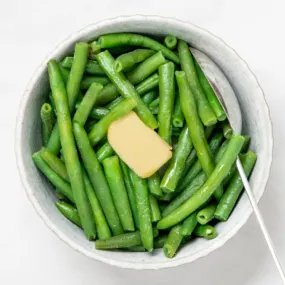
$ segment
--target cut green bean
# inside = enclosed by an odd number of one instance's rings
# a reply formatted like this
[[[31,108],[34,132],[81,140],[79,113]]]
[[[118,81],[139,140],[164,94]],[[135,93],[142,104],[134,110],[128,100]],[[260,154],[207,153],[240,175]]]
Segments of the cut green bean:
[[[154,73],[154,74],[150,76],[144,80],[140,83],[135,86],[137,92],[140,96],[157,87],[159,83],[159,77],[157,73]]]
[[[194,212],[185,219],[182,224],[181,229],[181,234],[184,236],[190,236],[194,230],[197,225],[197,214],[198,213]]]
[[[148,92],[142,96],[142,99],[144,103],[148,106],[157,96],[157,92],[154,90],[152,90]]]
[[[92,129],[89,134],[89,138],[92,146],[96,145],[99,141],[103,139],[107,133],[109,127],[112,122],[129,113],[132,109],[136,107],[136,101],[132,99],[126,99],[123,101],[108,112],[108,114],[101,119]]]
[[[88,134],[94,126],[98,121],[98,120],[91,118],[89,118],[84,126],[85,129]]]
[[[107,142],[105,143],[101,146],[97,152],[97,158],[100,163],[105,159],[113,155],[114,154],[114,150],[113,149],[109,143],[110,142]]]
[[[180,61],[177,55],[173,52],[158,42],[148,37],[137,34],[125,33],[121,33],[117,34],[111,34],[100,36],[98,40],[98,43],[102,49],[109,48],[125,46],[135,46],[148,48],[157,51],[161,51],[165,57],[178,64],[180,63]]]
[[[53,110],[51,105],[47,103],[44,103],[41,108],[40,114],[42,123],[42,133],[43,145],[45,146],[47,145],[55,123],[55,118]]]
[[[155,99],[149,104],[149,108],[151,109],[154,109],[158,107],[159,107],[160,99],[160,97],[159,97]]]
[[[151,216],[152,222],[156,222],[160,220],[161,219],[161,215],[157,200],[156,199],[153,195],[149,194],[149,201],[151,213]]]
[[[226,221],[230,215],[234,207],[238,200],[243,189],[243,184],[240,176],[237,170],[236,170],[234,175],[231,181],[222,198],[219,203],[215,212],[215,218],[222,221]],[[256,154],[251,151],[249,151],[249,152],[245,154],[241,154],[240,157],[243,168],[247,177],[249,177],[250,174],[255,164],[257,158]]]
[[[81,89],[85,89],[83,90],[90,88],[90,86],[94,83],[95,83],[99,84],[103,86],[104,86],[111,82],[110,81],[107,77],[93,76],[84,76],[81,82],[81,86],[80,84]]]
[[[214,215],[217,205],[213,203],[212,203],[201,209],[197,214],[197,220],[199,224],[204,225],[210,222],[214,217]]]
[[[135,225],[136,229],[139,229],[139,219],[138,212],[137,208],[135,195],[132,183],[130,178],[129,169],[127,165],[121,160],[120,159],[120,163],[123,174],[125,185],[126,188],[128,193],[128,196],[132,212]]]
[[[74,121],[73,128],[74,134],[80,154],[89,177],[96,195],[101,205],[111,230],[114,235],[118,235],[123,233],[123,229],[113,201],[111,193],[104,174],[101,166],[91,145],[87,134],[82,126],[75,122]]]
[[[188,83],[195,98],[199,115],[202,121],[205,126],[209,126],[213,125],[217,123],[217,119],[206,98],[198,79],[192,55],[188,46],[185,41],[179,40],[178,45],[178,52],[181,63],[181,67],[184,72],[187,79]]]
[[[140,229],[141,237],[142,242],[145,248],[150,252],[153,250],[153,233],[152,228],[151,213],[149,201],[149,196],[147,184],[146,180],[141,178],[135,173],[131,170],[130,171],[130,175],[132,183],[134,187],[135,192],[136,202],[138,212]]]
[[[180,103],[179,96],[176,100],[173,113],[172,119],[172,123],[174,127],[178,128],[182,128],[184,124],[184,117]]]
[[[118,72],[124,71],[128,71],[132,69],[136,64],[141,62],[145,60],[151,56],[155,53],[155,51],[148,49],[137,49],[135,50],[121,55],[115,60],[114,64],[115,70]]]
[[[78,212],[76,208],[67,203],[62,201],[63,202],[57,202],[56,205],[57,209],[69,220],[73,223],[77,225],[78,227],[82,228],[82,227]]]
[[[91,118],[99,120],[103,118],[109,113],[109,109],[108,109],[104,107],[94,107],[91,111],[89,115],[90,118],[91,116]]]
[[[164,43],[167,48],[171,50],[175,49],[177,45],[177,39],[176,37],[171,35],[167,35],[164,40]]]
[[[161,197],[163,194],[162,189],[160,187],[160,175],[158,171],[152,175],[152,176],[148,178],[148,187],[150,191],[151,194],[157,197]]]
[[[171,229],[169,234],[163,247],[163,250],[166,257],[171,258],[175,255],[182,241],[183,237],[183,236],[181,233],[181,225],[177,225]]]
[[[226,118],[226,114],[217,97],[213,89],[205,75],[202,70],[200,66],[197,62],[198,61],[194,60],[196,69],[200,84],[205,94],[210,105],[216,116],[219,121],[224,121]]]
[[[96,101],[97,96],[100,91],[102,90],[103,86],[99,84],[95,83],[92,83],[92,84],[86,93],[81,102],[79,106],[74,115],[73,120],[77,122],[82,125],[84,125],[85,124],[92,109]]]
[[[103,165],[107,181],[110,188],[114,203],[118,213],[122,226],[125,231],[134,231],[134,224],[131,210],[126,189],[125,186],[121,170],[118,156],[114,156],[107,158],[103,161]]]
[[[157,225],[158,229],[165,229],[170,227],[180,222],[197,209],[206,203],[213,194],[217,188],[222,182],[225,177],[231,168],[237,157],[241,149],[245,139],[241,136],[233,135],[223,156],[206,182],[194,195],[179,207],[168,215],[160,220]]]
[[[230,125],[228,121],[224,121],[222,124],[223,132],[224,136],[226,139],[230,139],[233,134],[233,130]]]
[[[161,235],[163,236],[158,236],[158,237],[154,239],[154,249],[158,249],[163,248],[164,245],[167,239],[167,235]]]
[[[72,189],[74,199],[86,237],[90,240],[94,239],[96,236],[96,230],[91,208],[86,194],[82,176],[81,167],[77,152],[74,138],[72,130],[71,114],[70,114],[67,95],[58,65],[55,60],[50,60],[48,63],[48,71],[51,88],[55,105],[56,105],[58,126],[59,130],[60,140],[64,154],[65,162]],[[67,85],[70,90],[70,94],[78,92],[76,85],[77,77],[71,77],[73,71],[71,71],[69,79]]]
[[[116,72],[113,67],[114,61],[113,57],[108,51],[104,51],[97,55],[97,59],[103,69],[123,97],[135,100],[136,104],[135,111],[145,124],[151,128],[157,128],[157,122],[155,118],[139,96],[135,89],[132,85],[125,77],[122,72]]]
[[[158,114],[158,125],[159,123],[158,134],[169,144],[171,144],[171,130],[172,122],[171,124],[172,115],[174,107],[175,94],[174,73],[174,62],[167,62],[159,67],[159,90],[160,100]]]
[[[199,237],[203,237],[208,240],[216,238],[217,234],[215,228],[209,225],[199,225],[195,228],[194,233],[195,235]]]
[[[182,173],[187,156],[189,155],[193,146],[192,141],[191,142],[189,131],[187,126],[185,126],[179,137],[178,142],[168,166],[161,182],[161,186],[165,192],[174,192],[176,188]]]

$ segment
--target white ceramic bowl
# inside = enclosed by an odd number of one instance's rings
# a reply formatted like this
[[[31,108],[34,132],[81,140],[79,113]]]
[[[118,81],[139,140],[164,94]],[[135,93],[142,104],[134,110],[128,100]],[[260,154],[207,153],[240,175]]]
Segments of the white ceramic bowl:
[[[198,239],[188,244],[172,259],[165,258],[161,250],[156,251],[152,254],[103,251],[96,251],[93,243],[87,241],[81,230],[68,221],[59,213],[54,205],[56,198],[47,181],[36,168],[31,158],[32,154],[41,147],[40,130],[40,120],[39,113],[41,105],[45,101],[48,91],[47,61],[52,58],[61,59],[72,51],[75,43],[79,41],[90,41],[103,34],[121,32],[131,32],[158,35],[171,34],[187,41],[194,47],[205,53],[217,63],[228,79],[235,92],[241,107],[243,118],[243,133],[248,135],[252,138],[251,147],[258,155],[257,163],[251,177],[250,182],[256,197],[259,201],[264,191],[269,175],[272,158],[272,128],[268,108],[262,91],[256,79],[244,61],[238,56],[236,52],[219,39],[207,31],[191,24],[173,19],[154,16],[144,16],[138,15],[110,19],[89,26],[75,33],[60,44],[44,61],[37,70],[24,93],[18,117],[15,142],[17,161],[21,179],[30,200],[37,212],[48,226],[59,237],[73,248],[89,257],[109,264],[125,268],[144,269],[157,269],[171,267],[190,262],[208,254],[221,246],[234,235],[245,223],[252,212],[250,204],[244,193],[228,222],[224,223],[219,223],[217,227],[218,235],[216,239],[209,241]]]

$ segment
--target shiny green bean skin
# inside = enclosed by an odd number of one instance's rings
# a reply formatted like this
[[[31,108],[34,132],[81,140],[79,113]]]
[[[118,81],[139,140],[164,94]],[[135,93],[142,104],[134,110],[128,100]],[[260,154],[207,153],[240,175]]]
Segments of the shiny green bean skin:
[[[101,205],[106,218],[109,225],[113,234],[116,235],[122,234],[124,232],[115,207],[110,190],[103,171],[101,166],[91,145],[87,134],[82,126],[74,121],[73,128],[74,134],[79,151],[84,165],[87,172],[96,195]]]
[[[81,102],[78,108],[75,113],[74,118],[73,116],[73,121],[75,121],[84,126],[93,107],[95,105],[96,99],[99,93],[102,89],[103,87],[101,84],[93,83],[92,84],[86,93]]]
[[[67,182],[61,177],[53,170],[49,166],[43,159],[40,152],[36,152],[38,153],[33,154],[32,158],[35,164],[47,178],[56,188],[58,192],[59,192],[65,196],[71,201],[74,202],[74,200],[72,190],[69,183]]]
[[[198,211],[197,216],[197,220],[199,224],[204,225],[208,223],[214,218],[214,214],[217,206],[215,203],[210,203],[210,204],[206,206],[202,209]]]
[[[172,123],[173,127],[180,128],[182,128],[184,124],[184,117],[180,103],[179,96],[176,100],[174,107],[172,119]]]
[[[127,231],[134,231],[134,224],[131,210],[129,202],[128,197],[123,178],[118,156],[112,156],[106,159],[102,162],[107,181],[110,188],[114,203],[124,230]]]
[[[199,225],[195,228],[194,233],[195,235],[199,237],[203,237],[208,240],[216,238],[217,234],[216,229],[213,227],[209,225]]]
[[[186,218],[183,222],[181,226],[181,234],[184,236],[190,236],[194,230],[197,225],[198,221],[197,220],[197,214],[198,213],[194,212]]]
[[[204,129],[198,114],[195,100],[187,80],[186,75],[184,71],[176,71],[176,77],[178,85],[180,97],[180,101],[183,112],[187,125],[189,129],[191,139],[196,150],[198,158],[201,164],[203,170],[209,178],[215,167],[214,160],[210,151],[209,145],[208,145],[205,134]],[[215,193],[215,197],[218,201],[222,195],[222,189],[220,186]]]
[[[131,208],[135,225],[136,229],[139,229],[139,219],[137,207],[136,203],[136,199],[132,183],[130,177],[129,169],[127,165],[121,160],[120,159],[120,164],[123,174],[125,185],[126,189],[127,189],[129,201]]]
[[[161,219],[161,215],[157,200],[156,199],[152,194],[149,194],[149,201],[151,213],[151,216],[152,222],[156,222],[160,220]]]
[[[114,61],[113,57],[108,51],[104,51],[97,55],[96,57],[99,63],[105,72],[112,82],[116,87],[121,95],[126,98],[135,100],[136,104],[135,110],[138,115],[146,125],[153,129],[157,128],[157,121],[148,108],[143,102],[139,95],[135,89],[132,85],[125,77],[122,72],[116,72],[113,67]]]
[[[233,135],[227,148],[223,156],[208,179],[198,191],[189,199],[183,204],[167,216],[160,220],[157,225],[158,229],[165,229],[170,227],[180,222],[197,209],[207,202],[211,197],[215,191],[217,187],[221,184],[223,180],[231,168],[237,157],[241,149],[244,142],[244,137],[237,135]]]
[[[107,133],[109,127],[112,122],[127,114],[133,109],[136,107],[136,101],[132,99],[126,99],[120,103],[108,112],[109,113],[105,116],[97,123],[95,125],[92,129],[89,134],[89,138],[92,146],[96,145],[99,141],[103,139]]]
[[[192,142],[190,138],[189,130],[187,126],[185,126],[182,131],[179,137],[178,142],[174,150],[173,155],[169,163],[167,168],[160,185],[162,189],[166,192],[174,192],[177,186],[183,170],[185,162],[187,158],[190,153],[193,146]]]
[[[91,208],[85,190],[82,176],[81,167],[76,147],[72,129],[72,124],[67,95],[63,80],[62,79],[58,65],[55,60],[50,60],[48,63],[48,69],[49,79],[53,96],[53,97],[57,112],[57,119],[59,130],[60,142],[64,153],[65,163],[70,181],[75,202],[86,237],[90,240],[94,239],[96,236],[96,230]],[[77,88],[75,82],[70,82],[70,94],[76,93],[75,89]],[[69,80],[77,81],[77,77],[71,77],[72,71],[71,71]],[[67,82],[67,87],[69,86]]]
[[[56,205],[57,209],[69,220],[73,223],[77,225],[78,227],[82,228],[82,227],[79,215],[77,209],[71,205],[65,202],[61,201],[62,202],[57,202]]]
[[[83,90],[90,88],[90,86],[94,83],[101,84],[99,85],[105,86],[110,83],[110,81],[107,77],[99,76],[92,76],[88,75],[90,76],[84,76],[81,82],[81,86],[80,84],[81,89],[85,89]]]
[[[243,184],[241,179],[237,170],[236,170],[234,175],[222,198],[219,203],[215,212],[215,218],[222,221],[226,221],[230,215],[234,207],[238,200],[243,189]],[[250,151],[245,154],[241,154],[240,157],[243,168],[247,177],[249,177],[250,174],[255,164],[257,158],[256,154],[251,151]]]
[[[97,62],[93,60],[88,60],[86,65],[85,72],[86,73],[92,75],[105,75],[104,71],[102,69],[98,63],[99,62]],[[73,57],[66,57],[62,60],[61,65],[65,68],[70,69],[72,66],[73,61]]]
[[[157,92],[154,90],[152,90],[148,92],[142,96],[142,99],[144,103],[148,106],[157,96]]]
[[[154,249],[164,248],[163,247],[166,241],[167,237],[167,235],[161,235],[163,236],[158,236],[158,237],[154,239]]]
[[[47,145],[54,126],[56,121],[55,118],[52,106],[48,103],[44,103],[41,108],[40,113],[42,124],[42,133],[43,145],[45,146]]]
[[[124,71],[128,71],[133,68],[136,64],[142,62],[151,56],[155,53],[155,51],[148,49],[136,49],[136,50],[123,54],[116,58],[116,59],[114,63],[115,70],[118,72]]]
[[[91,111],[89,115],[90,118],[91,116],[91,118],[99,120],[103,118],[109,113],[109,109],[108,109],[104,107],[94,107]]]
[[[159,77],[157,73],[155,73],[153,74],[144,80],[140,83],[135,86],[137,92],[140,96],[157,87],[159,83]]]
[[[226,114],[217,97],[213,89],[205,75],[202,70],[200,66],[197,62],[198,61],[194,60],[197,74],[199,79],[200,84],[205,94],[210,105],[216,116],[219,121],[224,121],[226,118]]]
[[[148,187],[150,191],[151,194],[157,197],[161,197],[163,194],[162,190],[160,186],[160,175],[158,171],[152,175],[152,176],[148,178]]]
[[[130,176],[134,189],[138,213],[140,230],[142,243],[146,249],[150,252],[153,250],[153,234],[151,217],[151,213],[149,201],[149,196],[147,184],[146,180],[141,178],[135,173],[131,170],[130,171]]]
[[[167,35],[164,40],[164,43],[167,48],[171,50],[175,49],[177,45],[177,39],[176,37],[171,35]]]
[[[176,225],[171,229],[164,245],[163,248],[164,253],[167,258],[173,258],[176,253],[184,237],[181,232],[181,225]]]
[[[114,150],[113,149],[109,143],[108,141],[102,145],[98,150],[96,154],[97,156],[97,158],[100,163],[105,159],[113,155],[114,154]]]
[[[205,126],[209,126],[213,125],[217,123],[217,119],[206,98],[202,88],[199,82],[199,80],[196,72],[194,63],[192,55],[188,46],[185,41],[179,40],[178,45],[178,52],[181,63],[181,67],[185,74],[188,83],[195,98],[199,116]]]
[[[175,95],[174,67],[174,62],[167,62],[159,67],[159,96],[160,100],[158,114],[158,125],[159,123],[158,134],[169,144],[171,144],[171,131],[172,123],[171,121],[174,107]]]
[[[159,97],[155,99],[149,104],[149,108],[151,109],[155,109],[155,108],[159,107],[160,101],[160,97]]]
[[[98,44],[99,44],[101,48],[109,48],[121,46],[135,46],[148,48],[157,51],[161,51],[165,57],[178,64],[180,63],[180,61],[177,55],[173,52],[158,42],[148,37],[137,34],[125,33],[121,33],[119,34],[111,34],[100,36],[98,40]]]
[[[230,139],[233,134],[233,130],[230,125],[228,121],[224,121],[222,125],[223,129],[224,136],[226,139]]]

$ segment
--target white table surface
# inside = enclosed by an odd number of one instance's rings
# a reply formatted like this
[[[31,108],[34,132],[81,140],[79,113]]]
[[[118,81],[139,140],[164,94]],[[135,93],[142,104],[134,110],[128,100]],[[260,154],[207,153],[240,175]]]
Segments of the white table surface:
[[[158,284],[215,284],[219,285],[228,284],[234,285],[247,284],[281,284],[254,217],[250,218],[248,222],[237,235],[223,247],[208,256],[188,265],[161,271],[146,271],[142,272],[111,267],[91,260],[74,251],[57,238],[44,224],[35,212],[27,198],[18,176],[14,153],[14,129],[18,107],[24,88],[38,65],[49,51],[70,33],[79,29],[90,23],[110,17],[137,13],[169,16],[189,21],[207,29],[222,38],[246,60],[261,84],[270,107],[274,130],[275,143],[272,173],[260,206],[282,261],[285,265],[285,235],[283,229],[285,218],[284,124],[285,120],[285,31],[284,1],[242,0],[237,1],[221,0],[212,1],[198,0],[177,0],[173,1],[157,0],[110,0],[98,1],[12,0],[6,1],[2,0],[0,4],[0,79],[1,95],[0,124],[1,134],[0,145],[1,191],[0,222],[1,226],[0,243],[0,284],[37,284],[46,285],[67,284],[72,285],[85,284],[123,285]]]

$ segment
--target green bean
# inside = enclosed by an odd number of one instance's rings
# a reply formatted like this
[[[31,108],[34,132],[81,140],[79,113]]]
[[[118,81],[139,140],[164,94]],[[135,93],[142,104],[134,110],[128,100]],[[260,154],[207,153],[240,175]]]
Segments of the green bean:
[[[215,191],[218,186],[220,185],[232,166],[236,159],[241,149],[245,139],[241,136],[233,135],[227,148],[223,156],[208,179],[198,191],[189,199],[183,204],[167,216],[160,220],[157,225],[158,229],[165,229],[170,227],[180,222],[197,209],[207,202],[212,195]]]
[[[167,62],[159,67],[159,87],[160,101],[158,113],[158,121],[159,125],[158,134],[169,144],[171,144],[171,128],[172,124],[171,123],[172,115],[174,107],[175,94],[174,71],[174,62]]]
[[[163,248],[164,253],[166,257],[171,258],[175,255],[182,241],[183,237],[183,236],[181,233],[181,225],[177,225],[171,229],[164,245]]]
[[[143,102],[134,88],[121,72],[116,72],[113,67],[114,60],[112,56],[108,51],[104,51],[97,55],[97,59],[103,69],[108,76],[116,87],[122,96],[126,98],[132,98],[137,104],[135,110],[138,115],[142,120],[147,125],[151,128],[157,128],[157,123],[155,117],[151,113],[147,106]]]
[[[167,239],[167,235],[162,235],[164,236],[158,236],[158,237],[154,239],[154,249],[164,248],[163,247]]]
[[[205,75],[202,70],[200,66],[197,62],[198,61],[194,60],[197,74],[199,79],[200,84],[205,94],[210,105],[216,116],[219,121],[224,121],[226,118],[226,114],[217,97],[213,89]]]
[[[106,239],[111,237],[111,232],[103,212],[102,208],[93,188],[90,180],[89,179],[85,169],[82,166],[83,179],[86,191],[92,210],[94,217],[98,235],[99,240],[100,239]]]
[[[148,92],[142,96],[142,99],[144,103],[148,106],[155,98],[157,96],[157,92],[154,90],[152,90]]]
[[[47,144],[55,124],[55,118],[52,107],[50,104],[46,103],[44,103],[41,108],[40,113],[42,124],[42,133],[43,145],[46,146]]]
[[[114,156],[107,158],[103,161],[103,165],[107,181],[110,188],[114,203],[118,213],[122,226],[125,231],[134,231],[134,224],[131,210],[126,189],[125,186],[120,167],[118,156]]]
[[[92,76],[88,75],[90,76],[84,76],[81,82],[81,89],[85,89],[83,90],[90,88],[90,86],[94,83],[100,84],[100,85],[104,86],[110,83],[110,80],[106,77],[96,76]]]
[[[136,105],[136,101],[132,99],[126,99],[123,101],[108,112],[108,114],[99,121],[92,129],[89,134],[89,138],[92,145],[93,146],[97,144],[100,140],[104,138],[107,133],[109,127],[112,122],[129,113]]]
[[[172,128],[172,136],[176,137],[180,137],[179,136],[181,133],[181,128]]]
[[[180,96],[180,101],[183,113],[185,117],[186,122],[189,129],[191,139],[196,150],[198,158],[201,164],[203,170],[206,174],[209,177],[213,171],[215,166],[210,150],[209,146],[206,139],[204,129],[202,124],[198,116],[195,100],[189,85],[188,85],[185,72],[183,71],[176,71],[176,77],[178,85]],[[219,186],[215,193],[215,197],[218,201],[222,195],[222,188]],[[187,48],[187,44],[185,43]]]
[[[124,100],[124,97],[120,96],[121,97],[118,97],[106,105],[105,104],[105,108],[109,109],[109,110],[113,108]]]
[[[57,209],[69,220],[73,223],[77,225],[78,227],[82,228],[82,227],[79,215],[77,209],[72,206],[69,204],[65,202],[57,202],[56,205]]]
[[[188,186],[190,182],[201,172],[202,168],[201,164],[199,160],[196,160],[196,161],[192,166],[184,177],[182,182],[180,183],[179,188],[179,189],[183,189]],[[223,134],[221,133],[216,133],[212,138],[209,143],[209,146],[211,154],[214,155],[216,154],[223,139]],[[219,157],[218,161],[220,159]],[[218,162],[217,160],[216,164]]]
[[[121,160],[120,159],[120,163],[123,174],[125,185],[126,188],[128,193],[128,196],[132,212],[135,225],[136,229],[139,229],[139,219],[138,212],[137,208],[135,195],[130,177],[129,170],[128,166]]]
[[[104,107],[94,107],[91,111],[89,115],[89,117],[99,120],[106,116],[109,112],[109,109],[108,109]]]
[[[102,85],[96,83],[92,83],[92,84],[86,93],[84,97],[74,115],[73,120],[83,125],[85,124],[92,109],[96,101],[97,96],[100,91],[103,87]]]
[[[224,121],[222,124],[224,137],[227,139],[230,139],[233,134],[233,130],[230,125],[228,121]]]
[[[98,121],[98,120],[91,118],[89,118],[84,126],[85,129],[87,133],[89,133],[93,127]]]
[[[151,109],[155,109],[155,108],[159,107],[160,101],[160,97],[159,97],[155,99],[149,104],[149,108]]]
[[[154,109],[150,109],[152,114],[155,115],[157,115],[159,111],[159,108],[157,107]]]
[[[135,88],[138,94],[141,95],[142,95],[153,89],[157,87],[159,83],[159,77],[157,73],[155,73],[153,74],[144,80],[140,83],[135,86]]]
[[[131,170],[130,171],[130,175],[132,183],[134,187],[136,202],[138,213],[140,229],[142,243],[146,249],[150,252],[153,250],[153,233],[152,228],[151,213],[149,201],[149,195],[146,180],[141,178],[135,173]]]
[[[115,70],[118,72],[124,71],[128,71],[132,69],[136,64],[142,62],[147,59],[155,53],[155,51],[148,49],[137,49],[135,50],[121,55],[115,60],[114,64]]]
[[[216,238],[217,234],[215,228],[209,225],[199,225],[195,228],[194,233],[195,235],[199,237],[203,237],[208,240]]]
[[[105,143],[101,146],[97,152],[97,158],[100,163],[105,159],[113,155],[114,154],[114,150],[113,149],[109,143],[110,142],[107,142]]]
[[[210,204],[206,206],[197,213],[197,220],[199,224],[204,225],[208,223],[214,218],[214,214],[217,206],[215,203],[210,203]]]
[[[157,197],[161,197],[163,194],[162,189],[160,187],[160,175],[158,171],[152,175],[152,176],[148,178],[148,187],[150,191],[151,194]]]
[[[163,217],[167,216],[182,205],[185,202],[195,194],[202,186],[206,181],[207,180],[207,176],[202,172],[196,176],[184,190],[183,188],[181,193],[166,206],[162,213]]]
[[[92,75],[105,75],[104,71],[103,71],[98,63],[98,62],[92,60],[88,60],[86,65],[85,72],[86,73]],[[73,61],[73,57],[66,57],[62,60],[61,65],[65,68],[69,69],[72,67]]]
[[[33,154],[32,158],[35,164],[47,178],[56,188],[58,192],[59,192],[65,196],[71,201],[74,202],[74,200],[72,190],[69,183],[68,183],[53,170],[49,166],[43,159],[40,152],[36,152],[38,153]]]
[[[52,93],[50,91],[49,96],[49,104],[50,104],[53,111],[53,113],[56,117],[56,113],[55,106],[52,96]]]
[[[161,51],[165,57],[178,64],[180,63],[180,61],[177,55],[167,48],[158,42],[148,37],[137,34],[124,33],[120,33],[118,34],[111,34],[100,36],[98,40],[98,44],[99,44],[101,48],[111,48],[121,46],[139,46],[151,49],[157,51]]]
[[[230,215],[234,207],[237,202],[240,195],[243,189],[243,184],[241,179],[237,170],[236,170],[234,175],[231,181],[222,198],[219,203],[215,212],[215,218],[222,221],[226,221]],[[257,158],[256,154],[251,151],[250,151],[245,154],[241,154],[240,157],[243,168],[247,177],[249,177],[250,174],[255,164]]]
[[[114,235],[118,235],[123,233],[123,229],[121,224],[115,207],[113,201],[111,193],[105,177],[101,166],[91,145],[87,134],[82,126],[75,122],[74,121],[73,128],[74,134],[80,154],[94,190],[97,197],[101,205],[111,230]]]
[[[185,41],[179,40],[178,45],[178,52],[181,63],[181,67],[184,72],[187,79],[188,83],[195,98],[199,115],[202,121],[205,126],[209,126],[213,125],[217,123],[217,119],[207,100],[199,82],[196,72],[194,63],[192,55],[188,46]]]
[[[177,45],[177,39],[176,37],[171,35],[167,35],[164,40],[164,43],[167,48],[171,50],[175,49]]]
[[[101,47],[98,43],[98,41],[92,41],[94,42],[90,43],[89,48],[89,58],[94,59],[95,59],[96,54],[100,53],[101,51]]]
[[[66,167],[63,161],[56,156],[45,148],[43,147],[40,151],[40,155],[49,166],[54,171],[62,178],[66,181],[68,182],[70,181],[69,178]]]
[[[64,84],[61,77],[59,67],[55,60],[50,60],[48,63],[48,71],[51,88],[55,105],[56,105],[57,115],[57,120],[59,129],[60,139],[65,159],[65,163],[70,181],[75,202],[86,237],[90,240],[94,239],[96,235],[96,232],[94,220],[92,216],[92,211],[86,194],[82,177],[81,167],[77,152],[72,130],[72,125],[67,96]],[[70,93],[71,94],[79,91],[75,91],[76,87],[74,82],[67,83],[67,88],[69,85]],[[72,70],[68,82],[72,80],[76,81],[77,77],[71,77]]]
[[[156,199],[153,195],[149,194],[149,201],[151,213],[151,216],[152,222],[156,222],[160,220],[161,219],[161,215],[157,200]]]
[[[65,68],[60,64],[59,67],[62,78],[66,86],[66,84],[67,84],[70,72],[71,71]],[[83,56],[84,51],[82,50],[83,53],[82,54]]]
[[[218,150],[215,155],[215,164],[217,164],[219,162],[223,155],[229,143],[229,140],[227,140],[223,142],[221,146]]]
[[[74,60],[66,84],[66,91],[68,99],[68,105],[70,114],[72,114],[77,100],[80,92],[80,85],[86,65],[88,56],[88,44],[84,43],[77,43],[75,47]],[[53,130],[48,143],[46,147],[50,151],[57,155],[60,149],[61,145],[58,124],[56,123]],[[64,78],[63,74],[66,72],[63,72],[64,68],[61,68],[60,71],[61,78]]]
[[[174,192],[176,188],[184,167],[185,161],[191,150],[193,146],[192,142],[190,138],[189,131],[187,126],[185,126],[179,137],[177,145],[175,149],[172,157],[169,163],[167,168],[160,185],[162,189],[166,192]]]
[[[132,252],[146,252],[147,250],[141,245],[136,245],[138,246],[133,246],[122,249],[123,251]]]
[[[173,113],[172,119],[172,123],[174,127],[178,128],[182,128],[184,124],[184,117],[180,103],[179,96],[176,100]]]
[[[184,236],[190,236],[194,230],[197,225],[197,214],[198,213],[194,212],[185,219],[182,224],[181,229],[181,234]]]

